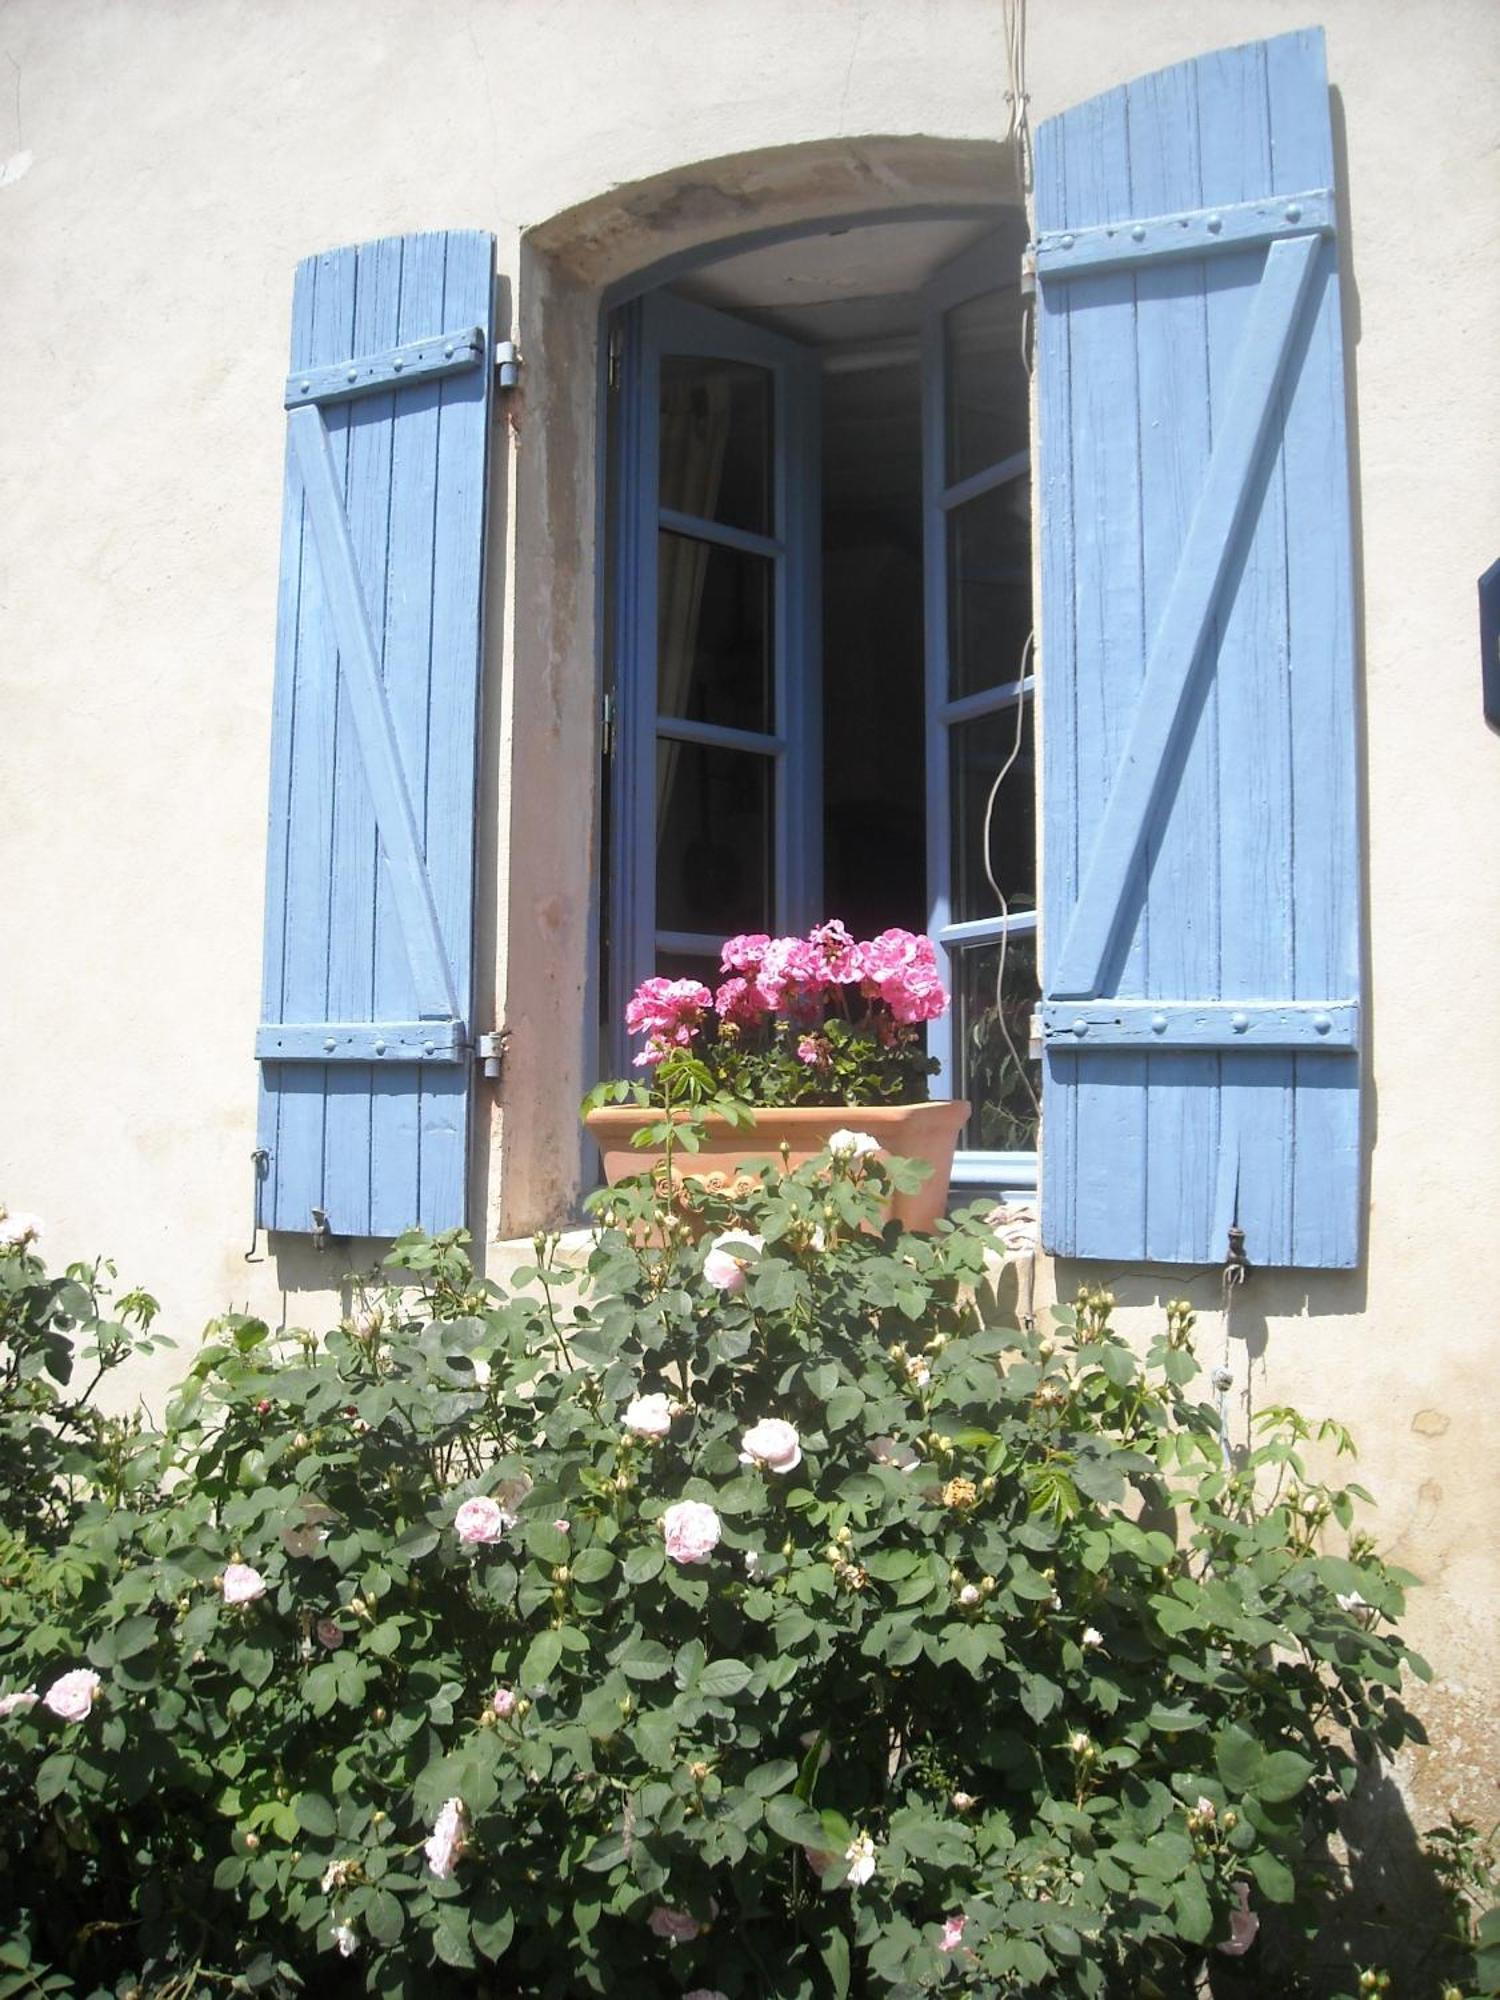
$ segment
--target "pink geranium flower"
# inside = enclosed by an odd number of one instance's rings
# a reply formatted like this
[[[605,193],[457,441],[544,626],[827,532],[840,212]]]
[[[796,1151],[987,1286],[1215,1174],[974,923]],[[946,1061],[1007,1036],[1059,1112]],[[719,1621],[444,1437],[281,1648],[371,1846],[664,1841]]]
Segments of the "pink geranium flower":
[[[626,1009],[626,1027],[631,1034],[646,1034],[649,1038],[646,1049],[636,1059],[637,1066],[661,1060],[672,1048],[689,1046],[697,1033],[704,1016],[714,1002],[708,987],[695,980],[670,980],[658,977],[646,980],[637,989]]]

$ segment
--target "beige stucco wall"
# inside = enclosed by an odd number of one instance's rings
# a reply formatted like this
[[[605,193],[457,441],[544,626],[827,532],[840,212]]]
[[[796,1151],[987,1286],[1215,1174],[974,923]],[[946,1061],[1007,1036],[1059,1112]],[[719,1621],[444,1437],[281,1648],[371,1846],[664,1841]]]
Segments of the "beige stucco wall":
[[[983,150],[912,141],[998,142],[1007,126],[1000,0],[476,0],[0,0],[0,909],[0,1199],[43,1212],[56,1255],[111,1251],[184,1334],[225,1304],[305,1321],[335,1309],[341,1261],[292,1245],[248,1265],[262,857],[282,443],[279,403],[292,265],[311,249],[407,229],[490,226],[529,367],[496,474],[482,842],[481,1025],[503,1017],[515,1037],[503,1098],[476,1162],[476,1193],[495,1239],[565,1215],[580,1160],[571,1117],[587,1064],[594,724],[594,345],[600,284],[665,249],[776,216],[931,199],[986,168]],[[1373,1144],[1369,1259],[1356,1275],[1253,1280],[1232,1327],[1237,1406],[1291,1398],[1355,1425],[1386,1545],[1424,1580],[1412,1627],[1441,1677],[1424,1704],[1443,1751],[1418,1789],[1493,1819],[1500,1550],[1493,1448],[1500,1321],[1491,1247],[1499,1205],[1500,744],[1478,717],[1474,578],[1500,551],[1500,186],[1494,143],[1500,16],[1485,0],[1032,0],[1028,75],[1033,119],[1161,63],[1323,18],[1346,158],[1366,705]],[[1191,1287],[1175,1274],[1105,1272],[1122,1301],[1143,1306]],[[686,175],[684,167],[742,153],[760,158]]]

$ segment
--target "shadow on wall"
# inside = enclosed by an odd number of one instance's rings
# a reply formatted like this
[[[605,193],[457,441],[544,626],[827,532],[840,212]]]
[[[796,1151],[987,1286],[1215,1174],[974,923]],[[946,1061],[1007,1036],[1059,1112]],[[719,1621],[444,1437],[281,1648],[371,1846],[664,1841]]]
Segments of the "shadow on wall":
[[[303,1327],[318,1334],[326,1330],[330,1319],[329,1294],[338,1295],[337,1316],[348,1317],[359,1308],[362,1290],[378,1290],[388,1279],[382,1264],[390,1249],[389,1240],[329,1235],[323,1248],[315,1247],[312,1237],[276,1232],[266,1239],[281,1296],[281,1319],[284,1327]]]

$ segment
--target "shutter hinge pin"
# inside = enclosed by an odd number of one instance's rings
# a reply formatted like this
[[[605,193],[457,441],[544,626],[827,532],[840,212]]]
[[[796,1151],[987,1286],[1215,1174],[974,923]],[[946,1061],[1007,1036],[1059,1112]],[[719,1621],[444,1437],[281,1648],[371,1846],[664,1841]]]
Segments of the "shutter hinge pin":
[[[603,759],[607,762],[613,757],[615,745],[615,705],[613,691],[607,691],[603,695],[601,709],[601,749]]]
[[[610,326],[607,348],[607,385],[610,391],[618,391],[621,381],[623,346],[623,324],[616,319]]]
[[[503,1028],[496,1031],[481,1033],[476,1040],[476,1054],[482,1064],[484,1077],[491,1080],[500,1078],[504,1059],[510,1038],[510,1030]]]
[[[495,350],[495,365],[497,373],[497,387],[503,390],[517,388],[519,381],[522,357],[516,343],[510,340],[496,341]]]

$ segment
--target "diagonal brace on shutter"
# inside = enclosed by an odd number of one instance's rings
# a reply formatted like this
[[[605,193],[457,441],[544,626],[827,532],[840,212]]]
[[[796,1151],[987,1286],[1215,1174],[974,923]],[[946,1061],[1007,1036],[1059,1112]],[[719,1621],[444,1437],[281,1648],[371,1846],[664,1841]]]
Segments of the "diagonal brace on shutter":
[[[288,422],[324,582],[344,680],[405,945],[413,974],[420,1018],[457,1020],[460,1012],[381,675],[381,669],[326,426],[318,408],[309,406],[290,411]]]
[[[1149,657],[1135,715],[1070,921],[1046,988],[1048,999],[1086,999],[1099,995],[1125,910],[1126,888],[1142,856],[1164,770],[1247,517],[1254,472],[1267,438],[1299,320],[1318,261],[1322,239],[1314,235],[1275,241],[1267,252],[1266,265],[1240,346],[1224,417]]]

